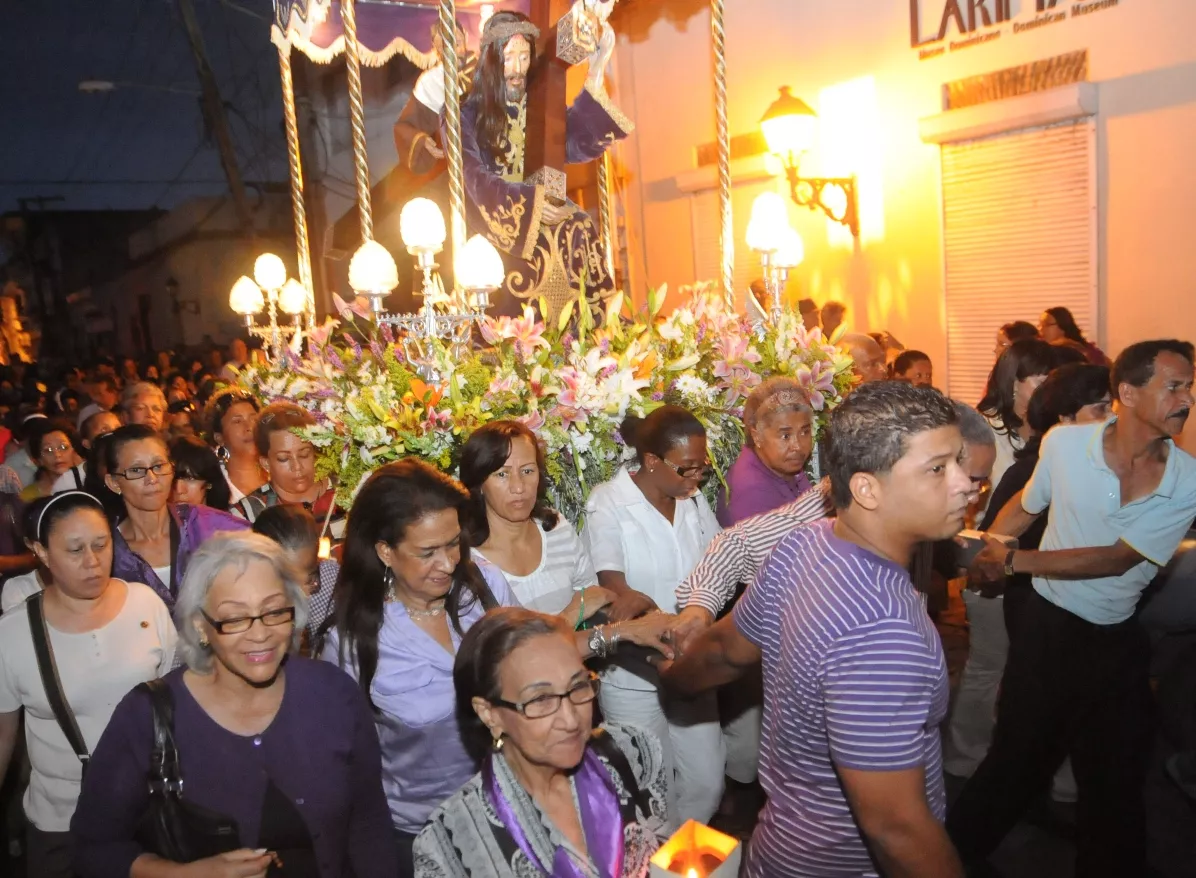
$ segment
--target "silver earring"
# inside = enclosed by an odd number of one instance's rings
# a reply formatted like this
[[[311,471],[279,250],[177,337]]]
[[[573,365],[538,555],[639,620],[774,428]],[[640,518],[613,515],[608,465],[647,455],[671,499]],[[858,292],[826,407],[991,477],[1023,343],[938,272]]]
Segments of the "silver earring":
[[[503,749],[505,742],[504,737],[500,734],[492,739],[492,748],[494,752],[499,752]]]
[[[220,463],[227,463],[230,457],[230,453],[226,447],[220,444],[216,449],[216,455]]]
[[[384,589],[384,596],[386,601],[394,601],[398,599],[395,590],[395,576],[394,572],[389,566],[385,566],[382,580]]]

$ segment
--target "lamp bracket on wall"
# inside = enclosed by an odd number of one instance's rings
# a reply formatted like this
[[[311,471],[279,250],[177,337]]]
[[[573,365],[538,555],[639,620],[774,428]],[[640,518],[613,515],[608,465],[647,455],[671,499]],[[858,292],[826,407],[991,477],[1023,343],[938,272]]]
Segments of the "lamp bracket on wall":
[[[786,161],[785,172],[789,184],[791,198],[798,205],[814,210],[820,210],[829,218],[848,227],[855,238],[859,237],[859,216],[856,186],[857,180],[855,176],[826,178],[802,177],[798,164]],[[841,205],[828,204],[823,195],[828,190],[839,190],[843,196]]]

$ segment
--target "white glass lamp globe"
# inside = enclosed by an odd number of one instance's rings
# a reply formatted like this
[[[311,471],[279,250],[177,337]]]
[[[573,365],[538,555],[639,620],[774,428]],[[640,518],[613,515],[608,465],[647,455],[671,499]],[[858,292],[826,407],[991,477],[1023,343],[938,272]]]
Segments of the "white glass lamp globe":
[[[279,306],[284,313],[293,316],[301,314],[305,311],[307,302],[307,292],[301,283],[292,277],[286,281],[279,293]]]
[[[410,250],[432,252],[437,252],[442,248],[446,238],[446,227],[444,218],[438,206],[428,198],[415,198],[405,204],[400,215],[400,233],[403,242]]]
[[[230,308],[236,313],[246,317],[258,313],[264,308],[265,300],[261,289],[254,280],[246,276],[241,276],[234,284],[230,292],[229,301]]]
[[[270,253],[264,253],[257,258],[254,265],[254,279],[263,290],[278,290],[285,284],[287,277],[286,267],[282,260],[277,255]]]
[[[378,241],[368,240],[356,252],[350,261],[348,281],[350,286],[356,293],[380,295],[388,293],[398,285],[397,267],[393,257]]]
[[[791,269],[801,264],[804,259],[804,244],[798,232],[790,226],[786,226],[780,233],[779,242],[774,258],[774,263],[778,268]]]
[[[478,290],[483,289],[493,290],[501,285],[506,273],[499,253],[489,240],[478,233],[468,239],[457,262],[456,275],[457,282],[462,288]]]

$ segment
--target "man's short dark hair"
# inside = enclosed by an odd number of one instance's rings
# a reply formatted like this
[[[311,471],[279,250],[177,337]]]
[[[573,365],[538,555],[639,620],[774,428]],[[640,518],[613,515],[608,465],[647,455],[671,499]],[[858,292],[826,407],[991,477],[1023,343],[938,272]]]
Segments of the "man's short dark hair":
[[[799,313],[804,314],[814,312],[818,312],[819,308],[814,300],[810,298],[801,298],[798,303],[798,307]]]
[[[830,419],[828,462],[832,499],[837,509],[847,508],[852,502],[850,480],[856,473],[887,474],[907,451],[909,438],[918,433],[957,424],[958,418],[951,400],[934,388],[917,386],[904,382],[882,381],[864,384],[852,392],[833,412]]]
[[[1166,352],[1177,354],[1187,360],[1191,365],[1196,359],[1196,354],[1192,343],[1175,339],[1162,339],[1138,342],[1127,347],[1116,358],[1111,371],[1111,391],[1114,399],[1120,399],[1118,389],[1121,383],[1126,383],[1134,387],[1144,387],[1153,377],[1155,361],[1159,354]]]
[[[109,375],[97,375],[88,382],[95,388],[102,387],[106,388],[114,394],[118,392],[118,388],[115,378]]]

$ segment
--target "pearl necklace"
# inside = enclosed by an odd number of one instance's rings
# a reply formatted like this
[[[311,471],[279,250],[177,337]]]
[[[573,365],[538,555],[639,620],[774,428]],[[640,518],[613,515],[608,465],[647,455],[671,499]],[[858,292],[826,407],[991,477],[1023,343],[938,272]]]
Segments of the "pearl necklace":
[[[409,616],[413,621],[425,618],[433,618],[441,615],[445,612],[444,605],[434,608],[421,610],[413,608],[400,598],[393,583],[388,585],[385,597],[386,602],[392,602],[401,604],[404,608]]]

